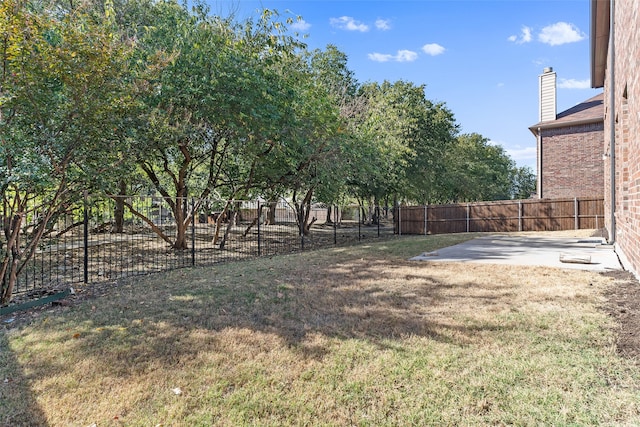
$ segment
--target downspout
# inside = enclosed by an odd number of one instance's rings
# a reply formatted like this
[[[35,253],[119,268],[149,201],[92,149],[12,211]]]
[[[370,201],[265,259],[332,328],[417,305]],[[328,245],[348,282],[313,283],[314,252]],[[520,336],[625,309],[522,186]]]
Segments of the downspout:
[[[542,157],[543,153],[541,129],[542,128],[538,127],[537,132],[537,146],[538,150],[537,179],[537,190],[538,198],[541,199],[543,195],[542,180],[542,170],[543,162]]]
[[[610,104],[609,108],[610,120],[610,223],[609,244],[614,244],[616,241],[616,220],[615,216],[616,202],[616,193],[615,178],[616,172],[615,168],[616,164],[615,159],[615,135],[616,121],[615,98],[615,26],[615,0],[610,0],[610,19],[609,50],[609,67],[610,71],[609,92],[609,98]]]

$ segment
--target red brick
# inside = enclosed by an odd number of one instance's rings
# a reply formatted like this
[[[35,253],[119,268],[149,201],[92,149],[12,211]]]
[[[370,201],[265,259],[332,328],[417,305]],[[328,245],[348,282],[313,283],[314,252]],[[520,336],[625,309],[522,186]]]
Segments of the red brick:
[[[609,152],[611,119],[611,94],[613,89],[615,105],[615,146],[616,164],[614,192],[616,201],[615,206],[616,230],[615,240],[618,251],[628,262],[630,267],[637,275],[640,271],[640,72],[640,24],[638,19],[640,15],[640,2],[633,0],[616,0],[615,5],[615,88],[611,87],[611,70],[607,69],[605,77],[605,116],[604,123],[605,147]],[[610,162],[606,161],[605,165],[604,182],[605,188],[606,228],[611,231],[611,197]],[[626,90],[627,97],[623,96]]]

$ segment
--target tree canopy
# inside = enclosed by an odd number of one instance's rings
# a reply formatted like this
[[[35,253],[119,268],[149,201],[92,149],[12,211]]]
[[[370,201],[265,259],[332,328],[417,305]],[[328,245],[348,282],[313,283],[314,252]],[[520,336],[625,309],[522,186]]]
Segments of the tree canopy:
[[[357,200],[361,204],[434,203],[528,197],[535,188],[535,177],[529,168],[517,168],[503,149],[477,134],[460,134],[452,110],[426,98],[426,86],[405,81],[360,83],[348,64],[348,56],[333,45],[311,51],[290,28],[299,18],[267,9],[245,20],[213,15],[203,2],[189,6],[175,0],[4,0],[0,6],[0,191],[3,200],[0,279],[11,284],[55,219],[87,191],[116,199],[116,212],[123,212],[127,194],[144,191],[160,194],[176,221],[175,234],[170,235],[129,203],[127,207],[175,249],[187,248],[186,231],[196,213],[205,209],[199,202],[213,195],[227,200],[225,210],[231,210],[235,199],[260,197],[267,200],[286,199],[295,208],[301,233],[309,233],[311,205],[316,202],[331,204]],[[37,224],[26,242],[19,239],[25,219],[37,217]],[[198,199],[197,205],[187,208],[186,198]],[[4,300],[12,291],[4,286]]]
[[[63,212],[86,191],[99,190],[102,179],[117,160],[118,146],[117,127],[133,99],[127,67],[133,49],[116,38],[110,22],[83,5],[70,10],[25,3],[19,0],[6,0],[0,6],[0,116],[0,185],[4,239],[0,240],[0,278],[9,285],[3,289],[2,303],[9,298],[17,275],[37,248],[38,241],[50,225],[52,219]],[[23,224],[32,217],[38,220],[30,234],[21,233]]]
[[[461,135],[453,114],[444,103],[435,103],[426,98],[426,86],[403,81],[360,84],[348,66],[348,57],[335,46],[310,51],[288,28],[297,18],[267,10],[244,21],[213,15],[203,3],[190,7],[173,0],[40,1],[10,0],[2,3],[3,59],[1,119],[3,148],[7,154],[9,144],[24,144],[21,159],[10,153],[4,156],[4,174],[16,183],[39,177],[42,188],[53,188],[51,169],[60,170],[60,163],[73,151],[72,170],[92,172],[86,186],[112,193],[124,178],[133,188],[151,187],[172,203],[183,197],[206,197],[213,193],[229,198],[270,195],[285,196],[313,188],[313,198],[326,203],[353,197],[421,203],[503,198],[526,194],[514,185],[531,184],[501,147],[491,145],[481,134]],[[19,160],[27,161],[32,169],[17,179]],[[46,148],[48,157],[39,155]]]
[[[526,197],[535,189],[535,178],[529,168],[518,168],[504,150],[479,134],[460,134],[453,112],[444,104],[428,100],[425,86],[405,81],[360,83],[348,65],[348,56],[332,45],[312,51],[289,29],[298,18],[269,10],[243,20],[211,14],[206,5],[196,2],[192,7],[174,0],[4,0],[0,5],[0,184],[3,201],[4,234],[0,277],[15,276],[54,216],[88,190],[116,199],[121,207],[127,201],[117,196],[142,191],[159,193],[177,221],[175,235],[169,235],[129,204],[129,208],[177,250],[186,247],[186,230],[201,205],[185,210],[186,198],[203,199],[216,194],[230,202],[237,198],[260,197],[271,200],[286,198],[297,211],[301,233],[308,233],[312,202],[337,203],[357,199],[361,204],[434,203]],[[17,242],[22,220],[38,209],[40,223],[31,243]]]

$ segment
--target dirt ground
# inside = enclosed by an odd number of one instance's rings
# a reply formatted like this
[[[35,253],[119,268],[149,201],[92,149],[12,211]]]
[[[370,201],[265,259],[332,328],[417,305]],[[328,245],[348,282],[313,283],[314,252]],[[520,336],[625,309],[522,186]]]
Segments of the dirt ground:
[[[625,357],[632,358],[640,362],[640,283],[635,279],[633,275],[627,272],[612,272],[603,274],[616,278],[615,285],[610,287],[605,295],[607,299],[607,308],[609,315],[613,317],[618,325],[617,349],[619,353]]]

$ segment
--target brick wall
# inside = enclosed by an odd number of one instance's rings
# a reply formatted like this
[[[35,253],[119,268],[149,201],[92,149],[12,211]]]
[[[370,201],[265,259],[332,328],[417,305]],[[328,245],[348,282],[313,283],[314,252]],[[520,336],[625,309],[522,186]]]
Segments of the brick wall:
[[[604,197],[604,166],[603,162],[604,128],[603,123],[595,123],[561,128],[541,129],[542,153],[541,198]]]
[[[616,146],[615,191],[616,245],[621,258],[626,261],[626,266],[636,273],[640,273],[640,72],[640,3],[636,0],[617,0],[615,4],[615,88],[611,87],[611,76],[608,68],[605,81],[605,143],[608,147],[610,142],[611,98],[611,90],[615,95],[615,132]],[[605,217],[610,217],[610,183],[608,177],[610,173],[609,162],[605,162],[605,174],[606,178],[605,183]],[[609,220],[607,224],[609,231],[611,226]]]

